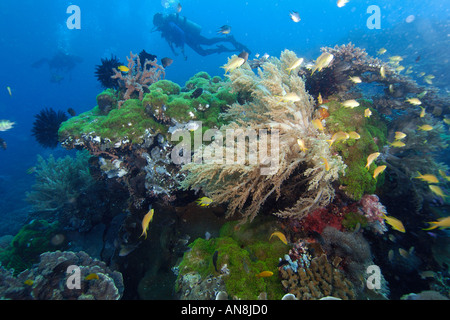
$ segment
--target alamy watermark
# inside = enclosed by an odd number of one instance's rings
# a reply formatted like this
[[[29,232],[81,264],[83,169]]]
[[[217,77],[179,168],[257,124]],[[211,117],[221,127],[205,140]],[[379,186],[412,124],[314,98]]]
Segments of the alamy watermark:
[[[171,158],[174,163],[180,165],[190,163],[207,163],[231,165],[239,164],[252,165],[261,165],[261,175],[270,175],[277,171],[279,164],[280,149],[279,136],[279,130],[275,129],[268,130],[264,129],[255,130],[250,128],[244,129],[228,129],[223,132],[217,129],[209,129],[202,133],[202,124],[199,120],[194,122],[195,128],[193,132],[193,149],[192,146],[191,131],[183,129],[176,130],[172,133],[171,142],[180,142],[173,147],[171,154]],[[209,146],[202,149],[201,146],[205,142],[210,142]],[[192,155],[193,150],[197,151]]]
[[[370,5],[367,9],[367,13],[370,14],[370,15],[366,22],[366,25],[368,29],[381,29],[381,10],[379,6],[375,5]]]
[[[66,273],[69,274],[69,275],[66,281],[66,287],[69,289],[81,289],[81,272],[80,268],[76,265],[71,265],[67,267]]]
[[[376,290],[381,289],[381,270],[379,266],[375,265],[371,265],[367,267],[366,272],[369,275],[366,281],[367,288],[371,290]]]
[[[71,5],[67,7],[66,13],[71,15],[67,18],[66,23],[66,25],[68,29],[72,30],[73,29],[81,29],[81,10],[79,6],[75,5]]]

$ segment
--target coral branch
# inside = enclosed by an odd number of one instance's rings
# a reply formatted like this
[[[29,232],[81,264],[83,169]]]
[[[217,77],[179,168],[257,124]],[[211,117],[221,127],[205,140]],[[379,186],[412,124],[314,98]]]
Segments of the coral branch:
[[[126,100],[130,99],[132,94],[137,91],[139,96],[139,100],[142,100],[145,92],[148,92],[148,86],[153,83],[165,77],[165,72],[163,67],[157,63],[156,59],[151,61],[146,60],[143,66],[142,65],[138,54],[135,55],[130,51],[130,57],[127,57],[128,65],[128,70],[125,75],[121,72],[114,68],[113,67],[114,75],[110,78],[116,79],[120,79],[120,82],[126,89],[122,100],[118,102],[119,108]]]
[[[220,128],[224,135],[229,130],[247,132],[268,132],[267,140],[271,142],[264,157],[259,154],[261,161],[255,162],[251,155],[251,144],[243,143],[248,158],[243,162],[225,163],[226,154],[234,154],[234,146],[223,146],[216,142],[197,150],[196,155],[200,157],[206,151],[210,154],[216,152],[224,155],[223,163],[205,160],[201,164],[195,163],[186,164],[182,169],[190,172],[182,184],[182,188],[200,187],[217,203],[228,203],[228,217],[241,210],[244,221],[253,219],[270,197],[284,204],[275,214],[282,217],[291,217],[302,218],[317,207],[327,205],[334,198],[334,191],[331,184],[346,167],[339,156],[333,156],[326,141],[329,136],[317,130],[312,124],[314,105],[313,97],[306,93],[303,80],[296,75],[289,75],[286,70],[297,58],[294,53],[287,50],[281,54],[281,60],[273,59],[264,63],[256,76],[246,64],[229,75],[233,90],[248,98],[244,103],[234,103],[223,117],[232,122]],[[296,93],[297,101],[284,101],[283,96],[288,93]],[[302,139],[308,150],[301,151],[297,139]],[[269,169],[267,165],[277,163],[275,167],[270,167],[269,174],[262,174]],[[330,165],[329,171],[325,169],[324,161]],[[272,143],[273,136],[277,140],[278,146]],[[295,198],[289,198],[293,193]]]

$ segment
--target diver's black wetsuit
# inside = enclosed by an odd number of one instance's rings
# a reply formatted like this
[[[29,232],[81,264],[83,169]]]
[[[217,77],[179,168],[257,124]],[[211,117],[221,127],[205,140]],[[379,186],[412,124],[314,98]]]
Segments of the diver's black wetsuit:
[[[207,38],[201,35],[201,27],[188,19],[175,13],[165,16],[158,12],[154,17],[153,22],[156,28],[156,30],[161,32],[161,36],[166,39],[173,53],[177,55],[174,46],[179,47],[184,57],[186,58],[184,51],[184,44],[187,45],[200,55],[205,56],[216,53],[244,51],[250,53],[247,47],[235,40],[235,39],[231,34],[224,37],[219,37]],[[230,43],[235,48],[229,48],[220,43]],[[211,46],[215,44],[219,44],[212,48],[204,48],[201,46]]]

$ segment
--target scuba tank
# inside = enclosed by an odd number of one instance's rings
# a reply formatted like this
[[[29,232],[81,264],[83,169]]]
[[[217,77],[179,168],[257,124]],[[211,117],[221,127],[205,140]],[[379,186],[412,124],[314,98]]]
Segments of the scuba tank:
[[[173,13],[164,17],[166,21],[166,23],[168,22],[172,22],[174,23],[187,34],[198,35],[201,33],[201,26],[190,20],[183,16],[181,16],[177,13]]]

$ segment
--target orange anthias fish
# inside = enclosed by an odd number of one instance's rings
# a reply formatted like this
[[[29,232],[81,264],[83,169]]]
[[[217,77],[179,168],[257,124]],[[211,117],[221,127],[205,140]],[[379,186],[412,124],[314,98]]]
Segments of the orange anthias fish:
[[[320,119],[315,119],[311,121],[313,122],[311,123],[315,126],[314,127],[321,131],[324,131],[324,128]]]
[[[279,238],[283,243],[287,245],[288,244],[286,236],[282,233],[278,231],[274,232],[270,235],[269,242],[273,236],[275,236]]]
[[[323,163],[325,167],[325,170],[328,171],[330,170],[330,166],[326,158],[322,157],[321,157],[324,162]]]
[[[96,273],[92,273],[88,275],[83,279],[88,280],[94,280],[94,279],[98,280],[99,278],[99,277]]]
[[[450,228],[450,216],[446,217],[444,217],[439,219],[436,221],[428,222],[429,226],[430,225],[428,228],[422,229],[425,230],[431,230],[437,228],[443,229],[448,228]]]
[[[264,271],[256,275],[256,277],[269,277],[273,275],[273,272],[269,271]]]
[[[145,235],[145,240],[147,237],[147,232],[149,225],[149,224],[152,220],[153,219],[154,209],[151,209],[144,217],[142,220],[142,230],[143,230],[141,235],[139,236]]]

